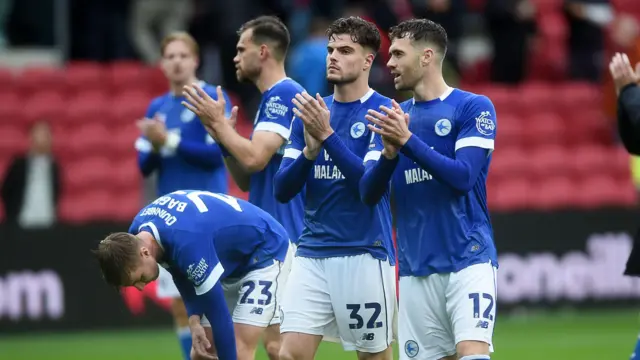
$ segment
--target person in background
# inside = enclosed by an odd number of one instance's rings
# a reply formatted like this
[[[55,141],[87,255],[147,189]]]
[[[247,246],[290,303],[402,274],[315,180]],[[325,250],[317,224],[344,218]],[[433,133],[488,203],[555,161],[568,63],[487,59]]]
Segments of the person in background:
[[[59,167],[51,153],[52,138],[48,124],[42,121],[34,124],[31,130],[31,145],[28,153],[14,158],[8,169],[1,188],[0,193],[5,209],[7,222],[12,225],[16,225],[26,229],[51,227],[56,221],[56,209],[60,194],[60,178]]]
[[[302,87],[312,94],[318,93],[324,96],[328,93],[329,88],[326,78],[326,48],[328,41],[325,32],[330,23],[329,21],[323,18],[316,18],[312,20],[310,30],[308,37],[294,48],[289,58],[288,70],[292,78],[297,79]]]
[[[136,142],[135,146],[138,152],[139,169],[145,178],[157,172],[158,194],[164,194],[183,189],[200,190],[221,193],[227,193],[227,176],[220,148],[209,135],[195,114],[181,105],[183,99],[182,86],[199,82],[204,91],[217,98],[215,87],[198,80],[195,74],[199,63],[198,54],[198,44],[188,33],[178,32],[167,36],[161,43],[162,69],[169,82],[170,91],[152,100],[144,119],[138,122],[142,135]],[[189,330],[187,313],[178,291],[169,273],[162,269],[158,281],[158,296],[162,298],[174,298],[172,308],[183,353],[185,359],[189,359],[192,344]]]

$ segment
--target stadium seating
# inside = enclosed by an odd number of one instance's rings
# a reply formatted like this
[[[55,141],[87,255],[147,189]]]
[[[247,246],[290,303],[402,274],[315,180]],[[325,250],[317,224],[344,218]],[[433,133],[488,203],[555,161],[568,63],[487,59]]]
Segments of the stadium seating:
[[[165,91],[166,83],[158,69],[145,67],[137,63],[127,62],[104,65],[79,61],[61,69],[29,68],[17,74],[0,68],[0,84],[7,84],[0,92],[0,175],[4,172],[12,154],[27,150],[29,125],[43,119],[51,123],[54,136],[54,151],[62,167],[63,179],[63,194],[60,206],[60,219],[69,222],[128,220],[138,211],[141,203],[141,177],[138,171],[134,142],[139,133],[134,121],[143,117],[151,98]],[[628,155],[615,144],[613,125],[602,116],[601,97],[597,87],[581,83],[532,81],[517,87],[489,85],[475,85],[469,89],[489,96],[495,105],[498,116],[498,134],[487,189],[491,209],[501,211],[531,209],[548,210],[580,207],[633,206],[636,202],[636,192],[630,178]],[[238,131],[246,136],[251,132],[253,117],[241,108],[239,112]],[[230,194],[246,198],[246,194],[242,192],[230,180]],[[546,6],[555,6],[556,0],[539,0]],[[240,104],[239,100],[230,94],[233,104]]]

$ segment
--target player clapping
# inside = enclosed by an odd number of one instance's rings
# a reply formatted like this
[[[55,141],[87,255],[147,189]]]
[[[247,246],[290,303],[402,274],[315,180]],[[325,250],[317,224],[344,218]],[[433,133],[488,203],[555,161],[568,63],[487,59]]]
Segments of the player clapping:
[[[390,181],[395,196],[400,283],[399,325],[400,358],[417,360],[446,359],[476,360],[489,358],[492,346],[492,335],[495,321],[497,256],[486,201],[485,184],[496,132],[495,108],[487,97],[448,87],[442,76],[442,64],[447,48],[447,35],[440,25],[425,19],[407,20],[390,30],[392,41],[388,66],[393,74],[396,90],[413,90],[414,98],[403,103],[369,112],[370,129],[381,137],[381,143],[374,140],[360,188],[363,202],[374,205],[386,192]]]

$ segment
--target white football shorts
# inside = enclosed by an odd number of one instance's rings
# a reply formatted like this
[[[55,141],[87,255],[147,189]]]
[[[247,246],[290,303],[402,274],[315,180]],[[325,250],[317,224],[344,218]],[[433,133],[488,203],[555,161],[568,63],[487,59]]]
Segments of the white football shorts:
[[[172,276],[166,269],[159,265],[159,276],[157,280],[157,290],[156,288],[158,298],[162,299],[169,298],[182,298],[173,280]]]
[[[389,347],[393,339],[397,310],[395,278],[395,268],[386,261],[377,260],[368,254],[346,257],[322,258],[307,258],[298,256],[294,258],[282,305],[281,333],[292,332],[323,336],[325,340],[341,342],[345,350],[375,353],[383,351]]]
[[[255,270],[248,273],[240,279],[226,279],[222,281],[222,285],[224,292],[226,302],[234,323],[250,325],[260,327],[266,327],[271,324],[273,319],[279,312],[280,297],[283,292],[279,289],[286,281],[286,275],[282,269],[284,264],[274,260],[274,264],[264,268]],[[204,315],[201,320],[202,326],[211,326],[209,321]]]
[[[496,314],[497,288],[496,274],[497,270],[490,262],[470,266],[455,273],[435,274],[424,277],[402,276],[399,281],[399,294],[398,336],[400,347],[400,360],[432,360],[450,356],[456,353],[456,344],[462,341],[480,341],[488,343],[493,352],[492,338]]]

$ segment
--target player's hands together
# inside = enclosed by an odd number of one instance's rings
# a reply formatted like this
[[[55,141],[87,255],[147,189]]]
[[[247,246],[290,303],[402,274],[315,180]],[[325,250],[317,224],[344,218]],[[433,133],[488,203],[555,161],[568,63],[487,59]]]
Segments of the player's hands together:
[[[182,105],[197,115],[204,126],[211,135],[216,139],[217,132],[221,126],[228,126],[235,127],[237,119],[238,107],[236,106],[233,107],[229,118],[225,117],[226,102],[220,86],[217,86],[217,101],[207,94],[198,84],[184,86],[183,93],[186,101],[182,101]]]
[[[167,131],[166,126],[157,116],[152,119],[145,118],[140,120],[136,124],[141,131],[142,135],[150,141],[156,151],[160,149],[165,143],[167,138]]]
[[[305,147],[303,150],[303,155],[309,160],[315,160],[320,153],[322,144],[319,140],[310,135],[305,125],[304,132]]]
[[[309,135],[322,142],[334,132],[330,125],[330,112],[325,102],[319,94],[314,98],[304,91],[303,93],[297,94],[292,101],[295,106],[293,109],[294,114],[304,123],[305,131],[307,131]]]
[[[371,123],[367,126],[372,132],[381,135],[384,147],[383,155],[388,158],[394,158],[397,154],[400,148],[408,141],[412,134],[408,128],[409,120],[409,115],[403,111],[395,100],[392,100],[392,107],[380,106],[382,113],[372,109],[368,110],[368,114],[364,117]]]
[[[621,89],[627,85],[640,82],[640,63],[636,64],[636,69],[634,70],[631,65],[628,57],[626,54],[616,53],[613,57],[609,65],[609,69],[614,81],[616,92],[616,94],[619,94]]]

